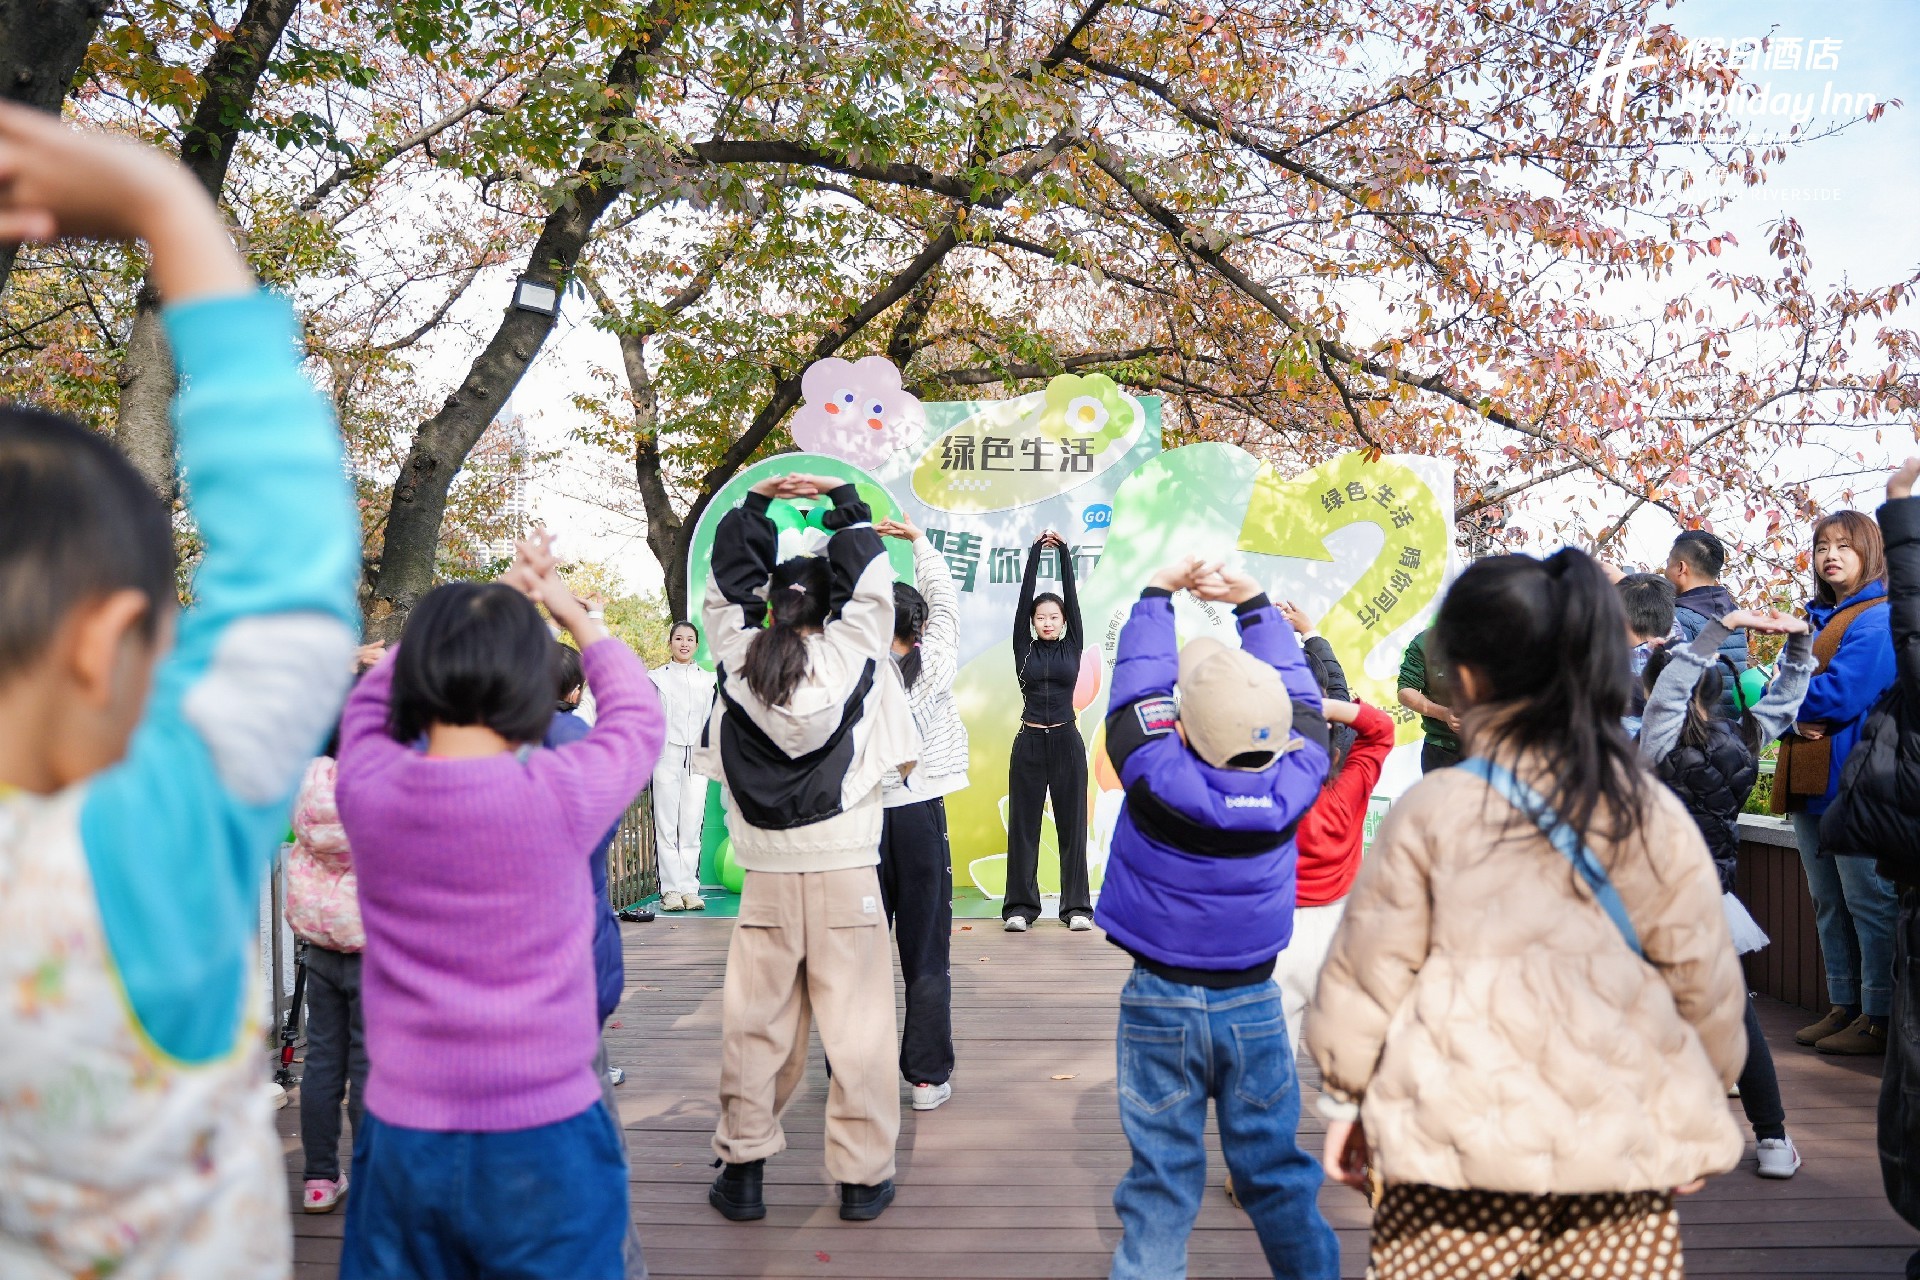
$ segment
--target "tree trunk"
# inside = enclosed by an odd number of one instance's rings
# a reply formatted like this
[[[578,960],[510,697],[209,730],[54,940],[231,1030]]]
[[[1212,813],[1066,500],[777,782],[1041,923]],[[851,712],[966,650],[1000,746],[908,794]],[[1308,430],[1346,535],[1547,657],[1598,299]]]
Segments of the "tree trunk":
[[[182,140],[182,162],[217,202],[220,197],[243,122],[249,118],[267,62],[298,6],[299,0],[250,0],[229,40],[219,46],[207,65],[205,90]],[[142,288],[119,378],[121,389],[115,441],[162,498],[171,502],[175,489],[174,445],[170,409],[175,390],[174,368],[158,314],[159,301],[151,288]]]
[[[106,0],[0,0],[0,97],[57,113],[77,76],[88,47],[106,12]],[[4,290],[14,262],[17,245],[0,246],[0,290]]]
[[[365,611],[368,636],[397,641],[410,609],[433,585],[436,552],[450,484],[485,429],[501,409],[553,327],[555,317],[509,307],[493,337],[441,410],[419,428],[392,491],[379,567]],[[561,291],[576,265],[595,223],[627,188],[624,179],[596,179],[601,151],[611,142],[615,124],[631,112],[640,84],[642,58],[657,52],[678,19],[672,0],[656,0],[655,18],[640,47],[630,47],[618,53],[606,77],[610,100],[578,169],[583,184],[547,217],[522,274]]]

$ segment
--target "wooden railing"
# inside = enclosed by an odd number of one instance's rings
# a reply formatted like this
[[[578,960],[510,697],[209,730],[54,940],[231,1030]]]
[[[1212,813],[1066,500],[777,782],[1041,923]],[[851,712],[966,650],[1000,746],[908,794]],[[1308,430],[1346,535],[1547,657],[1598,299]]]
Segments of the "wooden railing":
[[[644,900],[658,892],[658,876],[651,811],[651,790],[650,786],[637,796],[622,817],[608,855],[608,884],[610,900],[616,911]]]
[[[1825,980],[1814,918],[1814,909],[1791,826],[1781,819],[1744,814],[1740,821],[1740,856],[1735,890],[1771,941],[1768,947],[1743,957],[1749,989],[1818,1013],[1827,1007]]]

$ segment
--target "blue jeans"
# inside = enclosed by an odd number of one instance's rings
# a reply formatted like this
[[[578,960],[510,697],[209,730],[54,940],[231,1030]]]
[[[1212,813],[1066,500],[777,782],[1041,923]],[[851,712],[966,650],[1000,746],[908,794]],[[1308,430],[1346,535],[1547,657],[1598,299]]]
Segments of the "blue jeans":
[[[1279,988],[1271,982],[1220,991],[1172,982],[1136,966],[1122,993],[1117,1043],[1120,1114],[1134,1160],[1113,1194],[1124,1232],[1109,1274],[1116,1280],[1154,1280],[1186,1276],[1188,1239],[1207,1184],[1205,1133],[1208,1098],[1214,1099],[1222,1149],[1239,1198],[1252,1220],[1274,1277],[1289,1280],[1338,1280],[1337,1238],[1316,1207],[1322,1167],[1297,1146],[1300,1094]]]
[[[1889,1016],[1892,1002],[1893,938],[1899,902],[1892,883],[1878,874],[1872,858],[1830,855],[1819,852],[1819,816],[1796,811],[1791,820],[1816,913],[1816,929],[1826,973],[1829,999],[1836,1005],[1858,1005],[1869,1016]]]
[[[501,1132],[431,1131],[392,1126],[370,1113],[356,1132],[340,1279],[356,1280],[624,1280],[622,1247],[629,1217],[625,1158],[618,1132],[606,1107],[599,1102],[569,1119],[533,1128]]]

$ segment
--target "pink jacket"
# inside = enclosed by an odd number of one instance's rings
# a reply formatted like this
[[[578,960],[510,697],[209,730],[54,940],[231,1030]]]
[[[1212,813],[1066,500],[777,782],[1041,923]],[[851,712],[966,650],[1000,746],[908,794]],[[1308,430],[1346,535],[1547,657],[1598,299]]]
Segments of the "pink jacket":
[[[360,914],[351,851],[335,805],[335,760],[322,756],[311,762],[293,808],[295,839],[286,856],[286,915],[295,934],[315,945],[342,952],[360,952],[366,941]]]

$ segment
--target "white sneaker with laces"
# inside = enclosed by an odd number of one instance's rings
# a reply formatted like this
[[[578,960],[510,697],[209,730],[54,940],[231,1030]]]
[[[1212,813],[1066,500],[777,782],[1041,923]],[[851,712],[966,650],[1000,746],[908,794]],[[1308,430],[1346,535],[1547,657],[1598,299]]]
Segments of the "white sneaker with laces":
[[[683,896],[677,892],[664,892],[661,896],[659,910],[670,912],[679,912],[687,909]]]
[[[1093,926],[1090,918],[1083,915],[1075,915],[1069,922],[1069,930],[1077,932],[1091,930]]]
[[[1015,916],[1006,918],[1004,922],[1004,930],[1008,932],[1027,932],[1031,924],[1023,917]]]
[[[607,1077],[611,1085],[618,1086],[624,1083],[625,1073],[622,1068],[610,1065],[607,1069]]]
[[[1790,1179],[1801,1166],[1802,1160],[1790,1137],[1776,1139],[1763,1139],[1758,1142],[1758,1176],[1771,1179]]]
[[[930,1111],[937,1108],[950,1099],[952,1092],[951,1082],[937,1084],[917,1084],[912,1087],[911,1106],[914,1111]]]

